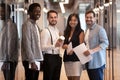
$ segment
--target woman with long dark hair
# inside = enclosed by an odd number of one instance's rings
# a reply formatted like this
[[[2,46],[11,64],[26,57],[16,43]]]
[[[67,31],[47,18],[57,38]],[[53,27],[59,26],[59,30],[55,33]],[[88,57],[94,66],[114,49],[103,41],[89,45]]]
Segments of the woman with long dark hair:
[[[80,80],[80,76],[83,68],[82,67],[82,63],[81,65],[80,61],[73,50],[71,50],[68,52],[67,53],[68,46],[71,41],[72,45],[72,49],[73,48],[84,42],[84,32],[81,28],[79,17],[79,15],[75,13],[71,14],[70,14],[67,21],[67,25],[65,30],[64,33],[65,38],[63,46],[63,49],[65,49],[63,60],[64,61],[65,69],[68,80]]]

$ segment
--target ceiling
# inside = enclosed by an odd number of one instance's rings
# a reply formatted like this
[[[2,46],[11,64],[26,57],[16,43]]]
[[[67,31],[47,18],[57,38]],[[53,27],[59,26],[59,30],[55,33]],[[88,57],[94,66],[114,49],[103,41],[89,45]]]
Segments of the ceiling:
[[[85,11],[87,7],[89,7],[90,4],[93,4],[94,0],[69,0],[69,3],[68,4],[64,4],[65,10],[68,11],[79,12],[77,11],[84,12]],[[59,2],[53,2],[53,0],[45,0],[46,7],[48,8],[57,10],[59,13],[61,10],[59,4]]]
[[[69,3],[68,4],[64,4],[65,10],[69,12],[73,11],[74,12],[79,12],[77,11],[81,12],[84,12],[89,6],[90,8],[90,4],[93,5],[94,1],[95,0],[69,0]],[[47,8],[54,9],[59,12],[61,12],[61,8],[60,7],[59,2],[52,2],[55,0],[44,0],[44,6]],[[0,0],[3,1],[7,1],[7,3],[11,3],[16,2],[16,1],[20,3],[20,2],[29,1],[33,1],[31,0]],[[59,0],[59,1],[60,1],[61,0]]]

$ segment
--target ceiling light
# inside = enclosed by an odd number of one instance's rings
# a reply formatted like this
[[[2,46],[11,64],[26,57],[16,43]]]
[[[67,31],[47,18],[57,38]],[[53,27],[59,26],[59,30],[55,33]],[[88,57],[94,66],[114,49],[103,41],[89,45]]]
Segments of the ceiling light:
[[[44,6],[43,10],[46,14],[48,11]]]
[[[104,9],[104,6],[99,6],[99,9],[102,10]]]
[[[63,3],[60,2],[59,4],[61,9],[62,13],[65,13],[65,9]]]
[[[104,6],[107,7],[109,6],[109,3],[105,3]]]
[[[117,10],[117,13],[120,13],[120,10]]]
[[[62,13],[66,13],[65,12],[64,4],[68,4],[69,2],[69,0],[64,0],[64,2],[61,0],[61,2],[59,2],[59,3]]]
[[[65,4],[68,4],[69,2],[69,0],[65,0],[65,1],[61,3]]]
[[[92,10],[96,13],[95,14],[99,13],[99,8],[95,8]]]
[[[110,6],[112,3],[113,2],[109,2]]]

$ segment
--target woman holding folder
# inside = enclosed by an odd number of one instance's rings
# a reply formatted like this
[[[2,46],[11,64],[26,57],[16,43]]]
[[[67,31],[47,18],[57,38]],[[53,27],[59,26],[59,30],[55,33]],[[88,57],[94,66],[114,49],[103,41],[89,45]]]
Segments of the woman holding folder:
[[[74,13],[72,14],[70,14],[67,21],[67,26],[64,32],[65,40],[64,39],[63,49],[65,49],[63,60],[64,61],[65,69],[68,80],[80,80],[80,76],[82,71],[83,70],[82,65],[80,62],[80,61],[75,53],[72,48],[73,48],[84,42],[84,32],[81,28],[79,17],[79,15]]]

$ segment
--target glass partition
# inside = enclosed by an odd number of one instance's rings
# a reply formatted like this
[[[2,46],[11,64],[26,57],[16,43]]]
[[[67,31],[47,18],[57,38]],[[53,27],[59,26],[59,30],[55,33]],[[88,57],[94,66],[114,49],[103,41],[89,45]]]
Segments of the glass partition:
[[[20,47],[21,43],[20,44],[21,37],[21,30],[24,19],[25,21],[27,17],[27,13],[25,11],[26,8],[24,7],[26,6],[23,0],[0,0],[0,80],[22,80],[26,79],[24,77],[24,69],[21,62],[21,55],[20,57],[21,49]]]
[[[44,5],[44,1],[42,0],[0,0],[0,80],[25,80],[25,73],[24,68],[22,63],[21,54],[21,45],[22,29],[22,25],[25,20],[26,22],[26,20],[29,16],[28,17],[27,10],[29,5],[34,2],[35,3],[40,3],[42,9]],[[42,15],[43,15],[41,11],[41,15],[40,22],[38,19],[38,26],[40,23],[40,27],[42,26],[43,28]]]
[[[0,80],[14,80],[15,78],[15,73],[18,61],[19,54],[18,51],[19,42],[18,41],[18,31],[17,26],[15,21],[14,8],[15,10],[14,5],[15,4],[9,4],[8,0],[2,0],[0,3]]]
[[[120,73],[119,75],[120,71],[119,67],[120,69],[120,63],[119,65],[120,61],[120,58],[119,60],[120,56],[120,4],[119,6],[120,2],[119,0],[116,0],[115,5],[116,3],[116,22],[114,22],[116,25],[116,30],[117,28],[116,33],[116,54],[117,58],[115,60],[116,65],[115,66],[115,79],[113,80],[119,80],[120,78]],[[113,1],[114,1],[115,0],[113,0]],[[114,15],[114,12],[113,13]]]

